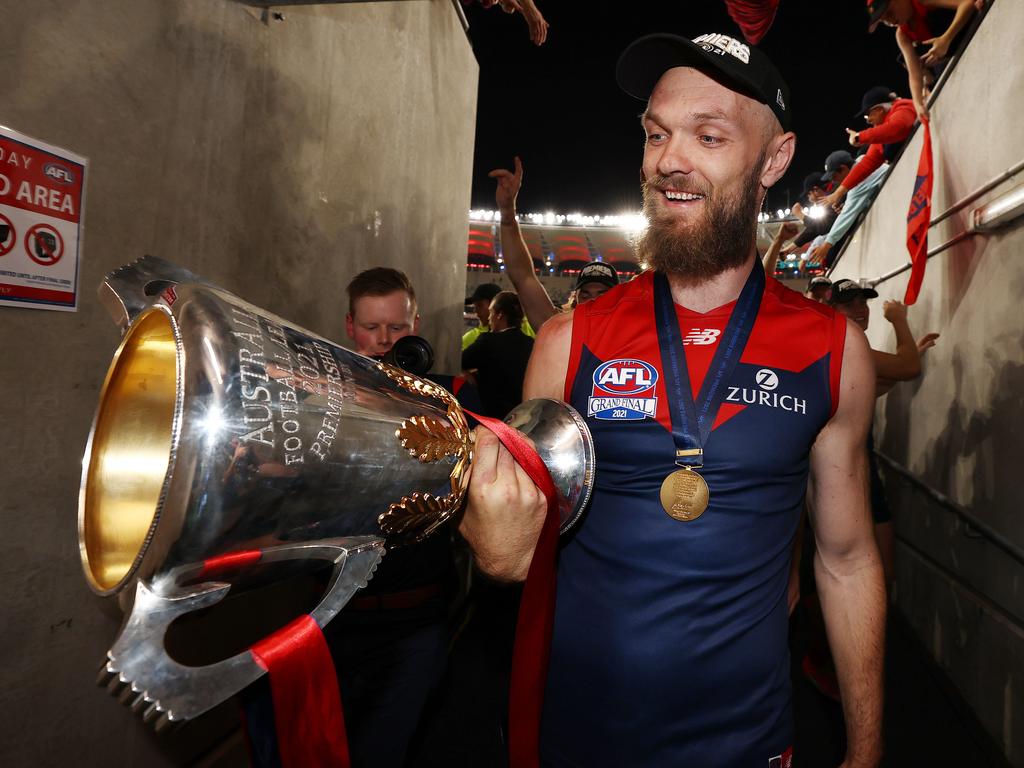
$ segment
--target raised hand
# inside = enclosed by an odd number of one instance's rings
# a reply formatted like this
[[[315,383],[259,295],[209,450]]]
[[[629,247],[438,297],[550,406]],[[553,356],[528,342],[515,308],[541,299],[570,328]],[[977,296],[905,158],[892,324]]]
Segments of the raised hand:
[[[924,45],[931,44],[931,47],[925,52],[921,58],[923,64],[927,66],[932,66],[936,64],[945,57],[949,49],[950,41],[946,40],[944,36],[941,36],[923,41]]]
[[[546,40],[549,25],[533,1],[534,0],[520,0],[521,4],[521,11],[529,27],[531,41],[538,46],[542,45]]]
[[[906,321],[907,317],[907,306],[901,302],[894,300],[886,300],[883,305],[883,315],[888,322],[895,324],[898,320]]]
[[[523,167],[520,159],[517,155],[514,159],[514,172],[506,169],[496,169],[489,172],[488,176],[495,179],[497,183],[495,195],[497,207],[504,219],[507,215],[511,217],[515,215],[517,196],[522,184],[523,174]]]
[[[934,332],[927,334],[919,339],[917,343],[919,354],[923,353],[928,349],[934,346],[941,334]]]

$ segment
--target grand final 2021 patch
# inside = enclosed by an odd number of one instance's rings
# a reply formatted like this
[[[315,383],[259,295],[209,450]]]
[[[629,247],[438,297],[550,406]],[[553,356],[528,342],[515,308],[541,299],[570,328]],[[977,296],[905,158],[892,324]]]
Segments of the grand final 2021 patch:
[[[640,360],[627,358],[605,362],[594,371],[592,393],[588,405],[588,416],[603,420],[639,420],[655,417],[657,404],[655,393],[658,372],[652,365]]]

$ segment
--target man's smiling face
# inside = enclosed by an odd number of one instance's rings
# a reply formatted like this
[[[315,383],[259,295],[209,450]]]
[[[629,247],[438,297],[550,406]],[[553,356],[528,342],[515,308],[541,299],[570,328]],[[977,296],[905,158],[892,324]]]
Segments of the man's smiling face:
[[[643,162],[644,186],[644,210],[650,223],[640,247],[646,261],[662,271],[690,274],[695,277],[712,275],[745,262],[752,247],[761,182],[773,137],[780,133],[776,119],[767,107],[726,87],[696,69],[678,66],[665,72],[656,85],[643,118],[646,139]]]

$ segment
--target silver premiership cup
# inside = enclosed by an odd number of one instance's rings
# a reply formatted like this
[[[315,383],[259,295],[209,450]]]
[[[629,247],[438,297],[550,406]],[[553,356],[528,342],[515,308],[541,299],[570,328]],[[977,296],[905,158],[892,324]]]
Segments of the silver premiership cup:
[[[168,628],[177,618],[220,602],[230,590],[248,590],[326,561],[334,564],[329,586],[312,616],[322,628],[371,577],[385,546],[424,538],[460,510],[473,466],[473,437],[455,397],[436,384],[348,350],[257,307],[166,261],[147,256],[110,274],[100,288],[101,298],[124,332],[107,374],[85,453],[79,504],[79,545],[85,576],[95,594],[117,597],[127,617],[101,671],[101,683],[159,728],[198,716],[247,686],[265,672],[247,651],[206,666],[185,666],[169,656],[163,641]],[[557,484],[562,530],[572,526],[589,499],[594,473],[593,447],[587,426],[571,406],[552,400],[533,400],[519,406],[505,420],[530,437]]]

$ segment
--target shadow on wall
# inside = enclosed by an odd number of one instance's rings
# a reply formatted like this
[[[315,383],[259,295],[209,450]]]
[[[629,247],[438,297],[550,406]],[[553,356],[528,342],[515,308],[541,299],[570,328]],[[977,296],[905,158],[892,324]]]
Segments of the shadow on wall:
[[[950,495],[951,478],[955,478],[959,467],[973,466],[968,499],[962,497],[964,506],[1018,544],[1024,544],[1024,530],[1007,528],[1019,503],[1018,493],[1020,473],[1019,451],[1020,435],[1024,434],[1024,363],[999,358],[992,350],[986,354],[984,369],[967,371],[962,354],[955,349],[951,358],[954,397],[943,420],[945,427],[940,436],[924,450],[924,469],[918,474],[922,481],[934,488]],[[890,428],[903,418],[914,392],[908,391],[886,404],[886,432],[883,451],[901,463],[907,460],[907,430]],[[965,376],[987,375],[990,371],[995,380],[992,385],[993,399],[984,410],[971,410],[964,405]],[[1023,347],[1018,359],[1024,359]]]

